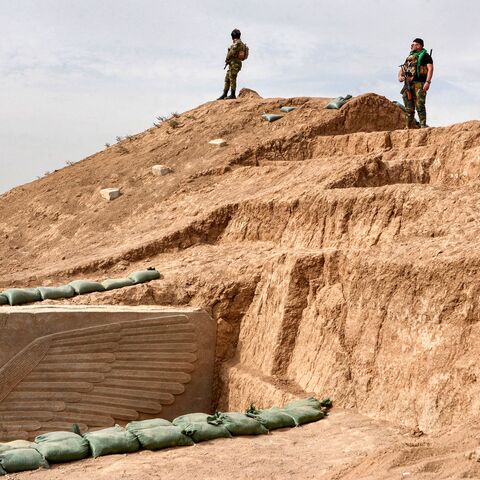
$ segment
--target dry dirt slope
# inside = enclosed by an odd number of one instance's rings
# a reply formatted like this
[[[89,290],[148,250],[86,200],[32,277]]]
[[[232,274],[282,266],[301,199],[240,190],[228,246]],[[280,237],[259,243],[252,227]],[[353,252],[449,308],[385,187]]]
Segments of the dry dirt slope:
[[[353,408],[365,414],[436,435],[476,418],[479,412],[479,265],[478,242],[480,226],[480,121],[442,128],[404,132],[401,111],[385,98],[369,93],[356,98],[339,111],[324,110],[327,98],[261,99],[251,94],[234,102],[212,102],[180,115],[175,129],[167,122],[38,181],[12,190],[0,197],[1,287],[55,283],[76,277],[103,278],[152,264],[162,270],[163,278],[150,284],[73,299],[73,303],[188,304],[209,308],[218,322],[217,363],[217,397],[220,408],[241,409],[251,401],[266,405],[306,393],[330,394],[339,406]],[[260,119],[261,112],[276,112],[280,104],[296,105],[297,109],[272,125]],[[119,185],[124,195],[110,204],[99,198],[99,189]],[[159,178],[151,175],[150,166],[161,163],[174,168],[174,174]],[[227,147],[215,148],[206,142],[220,136],[228,141]]]

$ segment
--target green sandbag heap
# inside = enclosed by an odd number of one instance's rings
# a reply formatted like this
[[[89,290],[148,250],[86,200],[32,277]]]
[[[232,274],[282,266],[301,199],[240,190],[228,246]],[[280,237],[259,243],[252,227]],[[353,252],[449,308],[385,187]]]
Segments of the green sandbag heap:
[[[333,99],[327,104],[325,108],[328,109],[339,109],[352,98],[352,95],[347,95],[344,97],[340,96]]]
[[[70,298],[76,295],[81,295],[89,293],[106,291],[147,282],[160,278],[160,274],[154,267],[150,267],[146,270],[133,272],[129,277],[117,279],[107,279],[101,283],[89,280],[74,280],[67,285],[55,287],[21,288],[13,288],[6,290],[0,294],[0,305],[9,305],[13,306],[50,299],[57,299]]]
[[[140,448],[154,450],[182,446],[190,446],[200,442],[220,438],[231,438],[231,436],[268,434],[271,429],[293,427],[319,420],[327,415],[327,411],[333,406],[329,398],[321,401],[311,397],[306,399],[290,402],[283,408],[274,407],[260,411],[253,406],[245,413],[233,412],[217,412],[213,415],[202,413],[192,413],[175,418],[172,422],[162,419],[153,419],[129,422],[125,428],[118,425],[112,427],[81,434],[77,425],[72,426],[72,432],[51,432],[37,436],[34,443],[22,440],[5,443],[0,443],[0,476],[4,474],[36,469],[41,467],[48,468],[50,463],[60,463],[82,459],[91,455],[95,458],[104,455],[137,452]]]

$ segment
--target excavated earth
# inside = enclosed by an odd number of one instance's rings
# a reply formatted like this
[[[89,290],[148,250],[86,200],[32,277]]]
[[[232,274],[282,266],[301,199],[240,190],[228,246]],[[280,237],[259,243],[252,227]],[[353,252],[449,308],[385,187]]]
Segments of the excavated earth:
[[[336,405],[328,419],[298,429],[273,432],[270,436],[210,442],[195,447],[104,458],[55,467],[51,471],[18,474],[17,478],[179,478],[226,478],[280,478],[363,479],[419,478],[426,479],[479,478],[480,403],[480,304],[480,121],[473,121],[441,128],[403,131],[403,112],[386,98],[370,93],[354,98],[340,110],[326,110],[327,98],[263,99],[246,89],[238,100],[210,102],[31,183],[0,195],[0,287],[52,285],[78,278],[103,279],[153,265],[163,273],[160,280],[115,291],[85,295],[62,303],[193,306],[205,308],[217,320],[215,407],[237,411],[249,405],[268,406],[309,394],[332,397]],[[272,124],[261,119],[262,112],[277,113],[281,104],[297,108]],[[98,192],[105,187],[121,187],[122,196],[107,203]],[[174,169],[172,174],[161,177],[153,176],[150,168],[158,163]],[[207,143],[217,137],[228,141],[223,148]]]

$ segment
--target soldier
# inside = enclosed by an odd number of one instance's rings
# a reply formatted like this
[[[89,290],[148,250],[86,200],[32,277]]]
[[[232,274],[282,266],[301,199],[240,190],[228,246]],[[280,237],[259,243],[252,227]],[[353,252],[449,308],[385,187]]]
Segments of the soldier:
[[[225,76],[224,89],[223,93],[217,100],[230,99],[236,99],[236,82],[237,76],[242,67],[242,60],[246,59],[245,53],[246,51],[246,46],[240,39],[241,33],[238,29],[234,29],[231,33],[233,43],[228,49],[225,62],[225,66],[229,65]],[[227,96],[229,88],[231,90],[231,94]]]
[[[407,83],[402,91],[404,104],[406,112],[406,128],[412,128],[415,124],[415,108],[419,116],[420,128],[427,128],[426,119],[427,116],[425,104],[427,91],[429,90],[434,70],[432,57],[427,52],[424,48],[424,43],[422,39],[417,38],[412,41],[411,51],[405,62],[401,67],[398,74],[398,81]]]

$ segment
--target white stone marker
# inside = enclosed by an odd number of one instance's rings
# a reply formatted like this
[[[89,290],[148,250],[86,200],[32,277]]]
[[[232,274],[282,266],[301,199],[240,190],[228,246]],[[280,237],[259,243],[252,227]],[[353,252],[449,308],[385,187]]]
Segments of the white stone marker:
[[[107,200],[111,201],[119,197],[121,193],[119,188],[107,188],[100,190],[100,192],[101,196]]]
[[[218,146],[226,146],[227,144],[226,140],[219,138],[217,139],[215,139],[208,142],[210,144]]]

